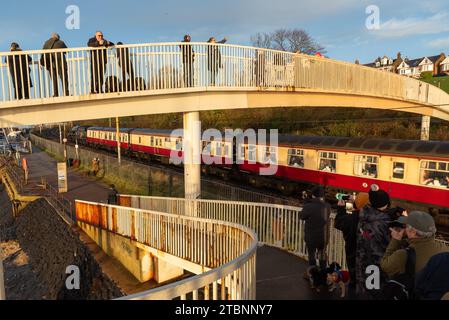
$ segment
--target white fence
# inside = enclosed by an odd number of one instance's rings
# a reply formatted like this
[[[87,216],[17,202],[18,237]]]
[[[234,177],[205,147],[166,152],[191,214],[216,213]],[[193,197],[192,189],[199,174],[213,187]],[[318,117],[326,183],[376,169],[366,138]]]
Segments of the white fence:
[[[4,103],[13,102],[20,99],[36,99],[69,97],[63,101],[77,101],[77,97],[98,93],[104,93],[116,96],[124,92],[173,90],[183,88],[240,88],[257,90],[269,88],[290,90],[297,89],[330,92],[340,92],[428,103],[438,105],[449,102],[448,95],[440,89],[416,80],[358,65],[313,56],[249,47],[222,44],[200,43],[181,43],[142,44],[119,46],[104,48],[82,48],[49,50],[21,51],[0,53],[0,101]]]
[[[203,267],[213,269],[205,273],[155,289],[126,297],[124,299],[146,299],[163,300],[179,298],[183,300],[187,299],[240,300],[254,300],[256,296],[256,261],[257,237],[253,231],[245,227],[231,223],[187,216],[182,216],[145,210],[106,205],[81,201],[76,201],[76,207],[77,221],[121,235],[153,248],[172,255]]]
[[[219,220],[242,225],[254,231],[257,235],[259,241],[264,244],[282,249],[305,259],[309,258],[304,240],[304,221],[300,220],[300,213],[302,209],[298,207],[260,203],[238,202],[210,200],[190,200],[179,198],[145,197],[120,195],[119,199],[120,205],[149,210],[154,210],[179,215],[191,215],[201,218]],[[327,251],[329,261],[338,262],[341,266],[346,267],[346,262],[343,237],[341,232],[333,228],[333,217],[331,217],[330,225],[330,236]]]

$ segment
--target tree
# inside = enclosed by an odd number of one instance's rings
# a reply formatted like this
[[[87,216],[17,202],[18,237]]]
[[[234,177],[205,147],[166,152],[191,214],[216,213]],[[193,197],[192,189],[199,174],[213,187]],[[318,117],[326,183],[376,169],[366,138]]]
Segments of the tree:
[[[326,53],[325,49],[319,44],[303,29],[279,29],[269,33],[258,33],[251,37],[252,44],[257,47],[284,51],[295,52],[299,51],[299,52],[312,55],[318,52]]]

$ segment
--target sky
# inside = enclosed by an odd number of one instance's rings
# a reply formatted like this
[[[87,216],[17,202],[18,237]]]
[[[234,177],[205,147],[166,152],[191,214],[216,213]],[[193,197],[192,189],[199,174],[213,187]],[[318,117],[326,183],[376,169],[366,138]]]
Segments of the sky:
[[[414,58],[425,56],[436,55],[442,52],[449,56],[449,0],[268,0],[111,0],[107,1],[101,0],[23,0],[2,3],[0,14],[0,51],[8,51],[11,42],[18,42],[24,50],[40,49],[52,32],[58,32],[69,47],[85,47],[89,38],[93,36],[96,30],[101,30],[107,39],[113,42],[135,43],[168,42],[182,41],[184,34],[190,34],[194,42],[204,42],[211,36],[218,38],[226,37],[229,44],[251,45],[250,37],[259,32],[268,32],[281,28],[301,28],[309,32],[316,41],[325,47],[330,58],[354,62],[357,58],[363,63],[371,62],[379,56],[385,55],[395,57],[399,51],[403,57]],[[66,28],[66,21],[70,14],[66,14],[66,8],[74,5],[79,8],[80,29],[70,30]],[[374,5],[378,10],[378,20],[373,20],[372,9]],[[375,28],[367,28],[366,21],[378,23]]]

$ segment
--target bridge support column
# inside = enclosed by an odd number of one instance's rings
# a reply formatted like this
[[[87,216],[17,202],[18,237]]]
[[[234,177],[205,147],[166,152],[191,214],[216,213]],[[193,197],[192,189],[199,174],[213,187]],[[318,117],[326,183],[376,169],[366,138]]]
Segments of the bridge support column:
[[[430,123],[431,119],[430,116],[424,116],[422,117],[421,130],[421,140],[426,141],[428,141],[430,138]]]

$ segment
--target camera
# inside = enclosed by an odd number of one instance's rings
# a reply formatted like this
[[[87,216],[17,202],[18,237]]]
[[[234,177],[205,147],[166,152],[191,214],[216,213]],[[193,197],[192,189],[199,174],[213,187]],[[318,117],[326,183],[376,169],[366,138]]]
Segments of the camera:
[[[340,193],[336,194],[336,199],[340,201],[349,201],[351,198],[351,196],[346,194],[345,194]]]
[[[400,223],[397,221],[402,215],[404,211],[407,211],[404,208],[400,207],[393,207],[395,208],[390,208],[387,213],[390,217],[392,221],[392,222],[389,223],[389,227],[391,228],[398,229],[405,229],[406,226],[404,224]]]

